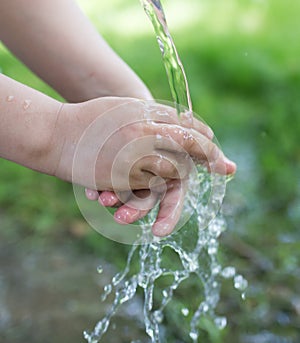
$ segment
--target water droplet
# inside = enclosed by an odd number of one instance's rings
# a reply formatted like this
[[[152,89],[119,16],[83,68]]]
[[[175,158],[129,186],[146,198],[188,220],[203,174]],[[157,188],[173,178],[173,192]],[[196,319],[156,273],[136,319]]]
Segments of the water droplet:
[[[198,261],[195,259],[191,259],[189,262],[189,263],[188,267],[191,272],[195,272],[199,267]]]
[[[139,274],[138,277],[138,282],[139,286],[145,289],[146,288],[148,283],[148,279],[147,275],[143,274]]]
[[[156,176],[152,178],[151,177],[150,183],[151,183],[155,186],[155,183],[160,184],[161,184],[161,182],[165,183],[163,179],[157,176]],[[162,155],[158,154],[158,158],[156,162],[153,163],[159,168],[161,165],[163,161],[163,159]],[[151,186],[154,187],[150,184],[150,190],[151,188]]]
[[[103,269],[102,265],[99,265],[97,268],[98,275],[99,273],[100,275],[103,271]]]
[[[8,97],[7,95],[6,101],[8,102],[12,102],[13,101],[15,97],[11,95],[9,95]]]
[[[181,312],[184,316],[188,316],[189,312],[189,309],[187,308],[182,308]]]
[[[246,279],[241,275],[236,275],[234,278],[234,287],[239,290],[242,291],[243,291],[248,287],[248,283]]]
[[[123,277],[123,273],[118,273],[113,277],[112,282],[112,283],[115,287],[117,285],[122,281]]]
[[[227,324],[227,320],[226,317],[216,317],[214,321],[215,324],[219,330],[221,330],[225,328]]]
[[[185,141],[190,139],[190,135],[191,136],[188,131],[185,130],[183,133],[183,138]]]
[[[152,238],[153,243],[158,243],[163,239],[161,237],[157,236],[153,236],[153,240]],[[157,250],[157,247],[155,247],[154,250]]]
[[[212,285],[213,288],[217,288],[219,284],[218,283],[217,281],[214,281]]]
[[[224,227],[223,223],[219,223],[215,220],[210,226],[209,228],[212,233],[213,233],[215,237],[219,237],[222,232],[224,228]]]
[[[110,293],[112,289],[112,286],[109,284],[104,287],[104,292],[106,293]]]
[[[215,275],[219,274],[221,270],[221,266],[219,265],[215,265],[217,266],[213,266],[212,270],[212,274]]]
[[[225,268],[224,268],[221,274],[225,279],[228,279],[234,277],[236,273],[236,269],[234,267],[230,266],[229,266]]]
[[[87,340],[90,338],[90,334],[86,331],[83,331],[83,335],[84,339],[88,339]]]
[[[217,253],[218,249],[218,244],[217,240],[213,238],[214,239],[211,239],[208,246],[208,250],[207,250],[209,255],[213,255]]]
[[[169,294],[167,290],[163,290],[162,295],[163,293],[163,297],[167,298]]]
[[[158,324],[162,323],[163,319],[163,317],[164,317],[162,312],[159,310],[153,312],[153,317],[157,323],[160,323]]]
[[[208,304],[204,302],[202,305],[202,308],[203,312],[207,312],[209,309],[209,308]]]
[[[184,111],[186,112],[181,113],[181,118],[183,121],[191,126],[193,125],[193,112],[189,110]]]
[[[189,334],[189,335],[194,342],[197,342],[198,338],[198,333],[194,331],[191,331]]]
[[[25,100],[23,104],[23,109],[26,110],[29,108],[32,102],[31,100]]]
[[[104,287],[104,292],[101,297],[101,300],[104,301],[106,300],[107,296],[111,293],[112,289],[112,285],[110,284],[106,285]]]

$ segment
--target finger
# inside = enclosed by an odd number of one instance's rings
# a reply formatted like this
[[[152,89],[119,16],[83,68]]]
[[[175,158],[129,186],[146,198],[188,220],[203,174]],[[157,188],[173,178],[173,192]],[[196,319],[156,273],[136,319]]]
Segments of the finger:
[[[215,135],[210,127],[195,117],[191,111],[185,111],[181,113],[179,119],[177,112],[174,108],[155,103],[151,104],[146,104],[146,108],[148,105],[149,111],[148,109],[149,117],[156,122],[160,123],[173,124],[177,125],[180,124],[188,128],[192,128],[204,135],[211,140]]]
[[[179,125],[180,124],[180,120],[175,109],[169,106],[167,106],[153,102],[145,102],[144,105],[144,115],[145,119],[157,122],[158,123],[162,123],[175,124]]]
[[[224,155],[224,159],[226,168],[226,173],[227,175],[234,174],[236,172],[237,168],[236,164],[225,156]]]
[[[138,161],[134,167],[145,172],[149,172],[155,175],[159,176],[164,179],[173,179],[184,178],[187,176],[189,169],[189,164],[187,160],[187,154],[176,154],[167,151],[163,151],[161,155],[159,152],[155,155],[147,156]]]
[[[85,189],[85,194],[87,199],[93,201],[97,200],[99,196],[99,192],[95,190],[89,189]]]
[[[136,197],[130,200],[116,211],[114,215],[114,219],[120,224],[129,224],[134,222],[142,218],[148,214],[150,210],[154,207],[160,197],[159,193],[155,193],[148,190],[142,190],[134,192]]]
[[[211,140],[215,135],[210,127],[195,117],[191,111],[185,111],[181,113],[179,119],[177,112],[174,108],[155,103],[147,106],[149,107],[148,114],[151,119],[158,123],[174,124],[176,125],[180,124],[188,128],[192,128],[204,135]]]
[[[187,128],[192,128],[194,129],[205,136],[209,139],[212,140],[214,136],[214,133],[210,127],[195,117],[194,117],[192,112],[188,111],[186,111],[181,113],[180,118],[180,124]]]
[[[154,146],[158,149],[179,152],[186,152],[196,160],[203,162],[207,162],[211,165],[215,165],[214,172],[222,174],[229,174],[235,171],[236,167],[234,163],[225,157],[216,144],[206,137],[193,129],[189,129],[174,125],[162,124],[148,124],[148,130],[152,135],[156,135],[157,138]]]
[[[108,191],[102,191],[99,196],[98,201],[100,204],[101,205],[107,207],[116,207],[121,205],[121,203],[118,197],[114,192]]]
[[[167,192],[164,197],[161,201],[158,214],[155,222],[152,228],[152,232],[154,236],[163,237],[169,235],[174,229],[180,218],[183,206],[186,187],[186,183],[179,180],[174,180],[176,181],[171,181],[172,187],[169,187]]]
[[[132,193],[132,191],[120,191],[116,192],[110,191],[105,191],[100,194],[100,195],[98,200],[100,204],[100,205],[108,207],[115,207],[115,208],[119,207],[125,203],[129,200]]]

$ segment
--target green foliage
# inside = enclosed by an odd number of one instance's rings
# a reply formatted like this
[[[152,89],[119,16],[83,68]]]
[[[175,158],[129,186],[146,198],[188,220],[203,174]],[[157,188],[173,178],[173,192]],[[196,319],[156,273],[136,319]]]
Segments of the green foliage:
[[[51,231],[56,227],[60,229],[66,223],[74,216],[78,216],[77,206],[72,194],[72,186],[54,178],[44,175],[39,174],[35,172],[22,167],[18,166],[11,162],[0,160],[1,175],[0,198],[0,204],[2,211],[11,216],[23,226],[25,230],[29,230],[38,233],[43,233]]]

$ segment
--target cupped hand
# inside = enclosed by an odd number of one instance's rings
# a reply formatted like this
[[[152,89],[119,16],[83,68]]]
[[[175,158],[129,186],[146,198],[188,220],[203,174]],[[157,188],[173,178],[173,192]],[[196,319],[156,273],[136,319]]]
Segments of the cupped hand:
[[[56,175],[64,179],[71,179],[74,183],[87,186],[93,189],[112,191],[119,191],[147,189],[153,176],[159,176],[165,179],[175,179],[185,177],[188,171],[185,159],[189,154],[185,148],[190,146],[183,144],[184,134],[180,129],[179,122],[173,109],[162,105],[144,103],[135,99],[123,98],[102,98],[75,105],[66,105],[57,124],[61,134],[60,140],[64,142],[61,152],[61,158],[56,170]],[[197,150],[196,155],[200,158],[204,158],[204,151]]]
[[[142,116],[133,116],[135,120],[142,120],[142,125],[137,127],[131,127],[131,134],[125,140],[127,142],[143,137],[142,142],[150,143],[145,137],[149,135],[156,138],[150,142],[153,144],[151,150],[143,146],[138,150],[147,156],[147,151],[153,153],[152,157],[138,156],[141,158],[140,163],[135,169],[135,177],[130,177],[130,189],[140,189],[134,193],[136,199],[124,198],[120,201],[119,197],[114,193],[110,191],[98,192],[90,189],[86,190],[86,195],[89,200],[98,200],[101,205],[114,207],[121,206],[115,213],[115,219],[120,223],[131,223],[144,216],[155,204],[160,199],[160,208],[157,219],[153,227],[153,232],[155,235],[162,236],[169,234],[175,226],[179,218],[182,206],[184,192],[178,179],[183,178],[187,175],[188,169],[182,168],[180,177],[178,170],[174,170],[172,163],[165,163],[164,168],[156,168],[158,155],[160,160],[160,164],[164,160],[162,156],[167,153],[179,154],[178,144],[192,156],[210,169],[221,174],[229,174],[235,172],[235,165],[231,161],[227,160],[221,152],[211,140],[213,136],[212,130],[204,124],[186,113],[184,113],[179,121],[174,110],[167,107],[155,104],[151,106],[148,105],[142,109]],[[159,192],[150,195],[150,191],[144,188],[144,182],[149,183],[151,178],[156,175],[172,180],[167,182],[169,186],[163,199]],[[116,184],[119,191],[122,187],[122,178],[119,173]],[[170,217],[169,214],[171,208],[177,210],[178,215]],[[131,103],[128,107],[133,111],[136,104]],[[140,173],[139,178],[141,183],[137,183],[136,175]],[[143,209],[143,201],[148,203],[146,209]],[[132,134],[137,128],[141,134]],[[176,166],[176,156],[172,161]],[[124,135],[122,141],[121,147],[124,145]],[[157,136],[166,138],[162,141]],[[136,182],[131,184],[133,178]],[[170,162],[170,157],[166,161]],[[125,127],[129,128],[126,123]],[[123,130],[119,130],[119,134]]]
[[[99,191],[91,189],[85,189],[85,193],[88,200],[94,201],[99,200],[100,205],[108,207],[119,207],[123,205],[118,196],[114,192],[108,191]],[[182,112],[180,119],[180,125],[186,128],[192,128],[194,129],[211,140],[215,136],[211,128],[196,118],[188,112]],[[124,213],[128,211],[128,209],[124,207]],[[122,213],[121,209],[118,213]],[[128,221],[129,223],[133,221]]]

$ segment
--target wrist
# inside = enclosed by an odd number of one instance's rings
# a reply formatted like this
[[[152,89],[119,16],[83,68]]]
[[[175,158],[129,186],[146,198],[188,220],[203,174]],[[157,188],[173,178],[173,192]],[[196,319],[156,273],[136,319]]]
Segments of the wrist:
[[[16,95],[10,97],[6,102],[2,102],[0,117],[1,121],[0,134],[0,157],[9,160],[26,167],[47,174],[51,174],[52,162],[52,156],[54,156],[55,152],[51,143],[56,121],[56,116],[62,104],[37,92],[33,91],[26,87],[11,87],[11,84],[16,85],[16,83],[8,81],[5,85],[7,90]],[[0,94],[0,102],[2,100]]]
[[[64,141],[64,137],[62,135],[58,136],[57,132],[65,104],[55,101],[50,108],[40,115],[37,121],[31,136],[26,145],[27,152],[24,153],[24,157],[25,163],[21,163],[30,168],[46,174],[54,176],[56,167]]]
[[[52,130],[51,137],[47,146],[48,155],[47,153],[47,163],[49,167],[49,174],[51,175],[70,182],[72,178],[72,163],[75,152],[77,139],[76,134],[76,128],[74,124],[72,127],[73,118],[78,118],[75,112],[78,110],[79,105],[75,104],[62,103],[56,114],[56,119]]]
[[[92,177],[87,177],[85,174],[89,173],[90,168],[88,168],[89,163],[86,163],[90,154],[90,149],[86,149],[83,155],[81,166],[82,180],[75,178],[73,181],[73,173],[72,171],[75,157],[80,141],[84,135],[89,126],[94,120],[99,112],[101,113],[101,109],[92,107],[90,110],[88,101],[83,103],[63,104],[59,112],[50,144],[50,151],[49,160],[52,164],[52,168],[51,175],[55,176],[61,179],[70,182],[74,182],[86,186],[91,186]]]

